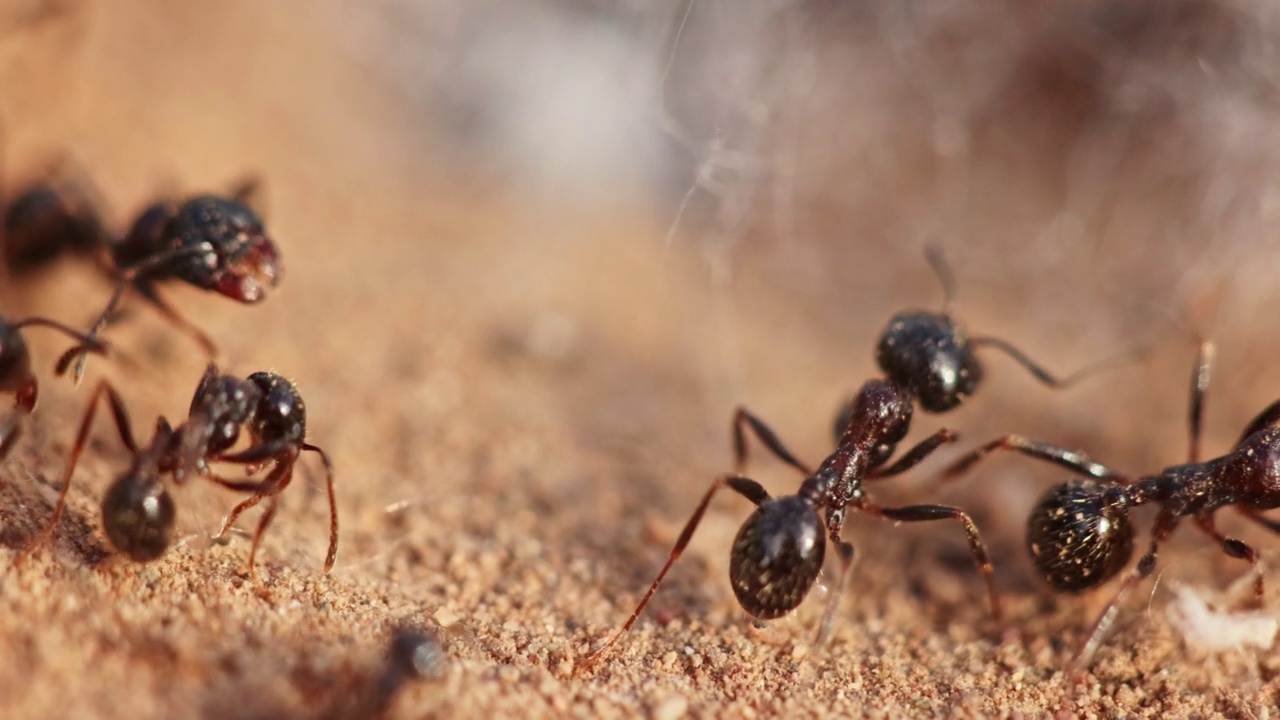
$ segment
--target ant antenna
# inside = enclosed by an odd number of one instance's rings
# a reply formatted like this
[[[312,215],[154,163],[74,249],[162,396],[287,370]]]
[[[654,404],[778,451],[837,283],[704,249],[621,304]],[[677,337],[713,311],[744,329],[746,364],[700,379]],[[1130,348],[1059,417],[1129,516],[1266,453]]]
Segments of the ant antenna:
[[[956,283],[954,275],[947,261],[942,247],[934,243],[928,243],[925,248],[925,255],[927,260],[941,284],[944,294],[942,314],[950,317],[956,293]]]

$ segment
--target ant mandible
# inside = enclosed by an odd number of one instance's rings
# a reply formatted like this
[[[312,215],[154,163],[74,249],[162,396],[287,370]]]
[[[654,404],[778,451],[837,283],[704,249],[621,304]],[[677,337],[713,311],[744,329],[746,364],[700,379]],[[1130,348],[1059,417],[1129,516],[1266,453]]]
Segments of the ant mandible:
[[[106,354],[107,346],[100,341],[84,335],[56,321],[41,317],[32,317],[12,323],[0,316],[0,392],[13,394],[15,398],[14,408],[0,423],[0,459],[5,458],[19,435],[21,422],[34,411],[38,397],[38,381],[32,370],[30,352],[21,331],[24,327],[38,326],[51,328],[69,336],[78,343],[73,350]]]
[[[234,507],[217,536],[223,536],[242,512],[266,498],[268,502],[254,535],[246,568],[252,578],[259,543],[276,510],[279,494],[288,486],[301,451],[318,453],[324,466],[330,511],[330,541],[323,570],[330,572],[337,556],[338,524],[332,465],[326,452],[306,441],[306,411],[297,387],[277,373],[257,372],[244,379],[220,373],[212,363],[207,369],[193,397],[187,422],[174,429],[164,417],[158,418],[152,442],[144,448],[137,445],[122,398],[110,383],[102,380],[95,389],[85,413],[64,474],[62,487],[49,523],[25,551],[29,553],[51,535],[63,511],[74,468],[86,444],[100,398],[108,401],[121,442],[133,456],[129,469],[115,480],[104,497],[102,510],[104,530],[113,547],[140,563],[160,558],[171,542],[176,510],[163,480],[167,474],[179,485],[195,474],[229,489],[251,495]],[[242,464],[254,470],[270,461],[275,464],[262,480],[235,480],[218,476],[209,465],[215,462]],[[231,452],[243,429],[249,433],[250,443],[243,451]]]
[[[176,281],[221,294],[243,303],[257,303],[265,298],[266,289],[277,286],[282,274],[280,253],[251,206],[261,193],[261,185],[252,178],[234,184],[230,196],[198,195],[181,202],[158,201],[141,212],[124,238],[113,239],[104,227],[95,194],[82,178],[65,179],[66,171],[48,172],[49,178],[26,186],[5,201],[0,240],[8,272],[28,273],[66,253],[90,254],[116,284],[112,297],[91,325],[87,336],[94,339],[113,316],[126,291],[134,290],[172,324],[193,338],[210,358],[218,354],[215,342],[166,302],[156,289],[161,282]],[[75,363],[74,377],[78,381],[83,375],[87,354],[75,348],[66,354],[61,363]]]
[[[266,232],[262,221],[246,202],[258,191],[258,185],[251,181],[239,186],[233,198],[214,195],[193,196],[179,204],[168,202],[156,203],[141,214],[123,240],[111,245],[112,258],[118,274],[117,287],[103,310],[91,325],[88,335],[93,338],[111,318],[126,292],[132,288],[176,326],[193,337],[210,357],[217,355],[217,347],[210,338],[179,314],[159,296],[156,284],[165,281],[179,281],[248,304],[265,300],[267,287],[274,288],[282,276],[282,263],[277,247]],[[83,373],[86,357],[85,353],[67,353],[76,356],[74,376],[78,382]]]
[[[959,458],[944,474],[950,479],[962,474],[990,452],[1009,450],[1071,469],[1086,476],[1050,488],[1033,507],[1027,522],[1027,547],[1038,573],[1054,591],[1077,594],[1105,583],[1123,570],[1132,556],[1135,535],[1127,514],[1132,508],[1148,504],[1159,505],[1148,548],[1095,621],[1086,641],[1073,658],[1072,669],[1087,668],[1126,596],[1155,570],[1158,550],[1185,517],[1192,518],[1197,528],[1231,557],[1249,561],[1255,573],[1255,598],[1260,604],[1265,592],[1258,551],[1243,541],[1223,535],[1216,527],[1214,512],[1231,505],[1243,516],[1280,534],[1280,522],[1260,514],[1280,505],[1280,400],[1266,407],[1251,421],[1229,453],[1203,462],[1199,460],[1202,419],[1214,350],[1212,343],[1201,343],[1192,377],[1189,417],[1189,458],[1187,463],[1167,467],[1156,474],[1132,478],[1093,461],[1081,453],[1009,434],[990,442]]]

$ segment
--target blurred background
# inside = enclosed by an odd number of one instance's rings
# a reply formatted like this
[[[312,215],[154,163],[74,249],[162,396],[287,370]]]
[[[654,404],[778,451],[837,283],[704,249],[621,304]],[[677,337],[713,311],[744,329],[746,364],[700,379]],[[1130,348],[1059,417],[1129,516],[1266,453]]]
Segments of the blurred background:
[[[1252,415],[1280,394],[1280,301],[1279,88],[1280,10],[1257,0],[892,2],[817,0],[529,0],[409,0],[174,3],[155,0],[9,0],[0,6],[0,176],[7,187],[69,162],[97,187],[109,225],[119,231],[156,195],[219,190],[249,173],[264,179],[268,225],[284,253],[285,280],[273,298],[251,309],[189,289],[166,294],[215,337],[235,372],[271,368],[297,379],[311,409],[310,434],[338,463],[345,542],[336,577],[355,586],[398,587],[400,613],[472,618],[481,659],[533,657],[552,665],[623,618],[712,476],[730,468],[729,415],[740,402],[768,420],[811,463],[830,451],[830,421],[839,402],[872,375],[877,335],[894,311],[941,308],[943,291],[923,259],[926,243],[943,247],[958,280],[956,314],[975,334],[1000,335],[1060,375],[1104,359],[1122,361],[1065,392],[1044,389],[1006,358],[988,358],[988,379],[972,402],[946,417],[917,415],[913,438],[953,426],[968,445],[1010,431],[1084,450],[1123,471],[1150,471],[1185,458],[1188,380],[1198,338],[1214,338],[1220,347],[1207,416],[1206,452],[1223,452]],[[972,510],[992,542],[1002,582],[1036,618],[1036,584],[1022,556],[1024,512],[1061,472],[1011,457],[938,494],[929,467],[877,492],[884,502],[954,501]],[[902,528],[902,542],[860,561],[863,592],[842,632],[877,613],[900,625],[892,592],[922,592],[948,622],[982,617],[962,537],[951,529]],[[94,369],[123,386],[143,429],[156,413],[181,418],[205,358],[145,309],[114,337],[122,358]],[[728,544],[745,510],[728,501],[713,513],[654,610],[718,627],[737,622],[724,574]],[[8,463],[11,524],[35,531],[85,393],[49,380],[27,458]],[[41,313],[86,323],[110,291],[94,274],[72,262],[0,287],[5,314]],[[264,558],[309,573],[320,564],[323,503],[300,492],[268,537]],[[1227,582],[1241,569],[1187,536],[1170,575]],[[225,497],[193,488],[192,534],[215,527]],[[922,570],[905,589],[899,568],[921,553],[954,571],[960,590]],[[793,491],[798,478],[762,457],[752,471],[776,495]],[[85,478],[113,473],[125,460],[103,429],[100,457],[86,460]],[[91,545],[102,477],[73,491]],[[513,649],[503,619],[533,613],[537,620]],[[247,550],[242,543],[212,551],[231,565]],[[42,363],[61,349],[48,338],[34,341]],[[661,654],[647,634],[635,652]],[[855,542],[877,525],[849,528]],[[663,642],[684,642],[668,625]]]

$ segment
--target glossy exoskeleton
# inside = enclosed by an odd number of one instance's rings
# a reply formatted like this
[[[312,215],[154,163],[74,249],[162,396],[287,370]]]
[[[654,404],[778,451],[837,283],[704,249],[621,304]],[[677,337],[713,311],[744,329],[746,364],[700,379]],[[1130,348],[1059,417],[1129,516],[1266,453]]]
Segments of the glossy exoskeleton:
[[[1170,536],[1183,518],[1191,518],[1197,528],[1230,557],[1246,560],[1255,568],[1255,597],[1260,603],[1265,591],[1257,551],[1239,539],[1227,537],[1216,528],[1214,513],[1230,505],[1247,518],[1279,533],[1280,523],[1261,514],[1280,505],[1280,400],[1271,404],[1249,423],[1234,447],[1225,455],[1205,461],[1198,460],[1204,400],[1208,387],[1214,347],[1206,342],[1201,345],[1193,375],[1189,418],[1190,449],[1188,462],[1168,467],[1155,474],[1132,478],[1090,460],[1084,454],[1013,435],[1001,437],[980,447],[956,461],[946,472],[949,477],[958,476],[987,454],[999,450],[1011,450],[1068,468],[1085,476],[1050,488],[1032,509],[1027,522],[1027,546],[1036,569],[1048,585],[1058,592],[1077,593],[1092,589],[1117,576],[1128,564],[1134,548],[1134,532],[1127,513],[1133,508],[1150,503],[1159,506],[1147,551],[1128,574],[1101,614],[1072,662],[1078,668],[1089,664],[1124,599],[1136,585],[1155,570],[1159,546]]]
[[[962,509],[941,505],[880,506],[869,499],[862,482],[890,477],[908,470],[945,443],[954,442],[956,435],[944,428],[907,451],[894,464],[885,466],[893,450],[906,434],[913,411],[913,396],[908,390],[887,380],[872,380],[865,383],[853,402],[851,419],[835,450],[813,471],[795,457],[769,427],[745,409],[738,408],[733,423],[737,461],[740,468],[747,462],[744,428],[750,428],[774,454],[806,475],[796,494],[772,499],[760,484],[738,473],[717,477],[685,525],[667,561],[626,623],[607,643],[584,661],[582,669],[595,664],[633,625],[671,567],[685,549],[715,493],[726,486],[758,507],[744,523],[733,542],[730,557],[730,582],[742,609],[761,620],[781,617],[796,608],[811,590],[822,568],[828,541],[834,546],[840,561],[838,576],[819,627],[817,643],[825,641],[854,556],[854,547],[840,537],[847,511],[859,511],[900,522],[952,520],[962,524],[975,561],[986,580],[993,614],[999,619],[1000,607],[987,554],[975,524]]]
[[[265,299],[267,290],[278,283],[283,273],[280,254],[258,215],[243,200],[213,195],[199,195],[178,203],[158,203],[142,212],[124,239],[111,245],[111,253],[119,278],[115,291],[102,311],[89,328],[89,337],[95,337],[114,314],[125,293],[131,288],[143,297],[172,323],[194,338],[211,358],[217,353],[216,345],[210,338],[179,314],[159,296],[157,286],[165,282],[179,282],[214,292],[243,303],[256,303]],[[81,377],[84,367],[83,354],[76,359],[75,378]],[[245,185],[246,192],[257,186]]]
[[[97,385],[84,416],[64,474],[62,488],[49,523],[27,551],[34,548],[52,533],[63,511],[74,468],[86,444],[99,399],[107,400],[122,443],[134,455],[129,469],[115,480],[103,500],[103,526],[111,545],[137,562],[146,562],[162,556],[172,540],[175,510],[164,479],[168,476],[178,485],[195,475],[227,488],[251,495],[231,510],[218,535],[224,534],[243,511],[266,499],[268,503],[255,532],[246,567],[252,576],[258,545],[276,510],[278,494],[288,486],[301,451],[318,453],[324,465],[330,510],[330,538],[324,568],[328,573],[337,557],[338,523],[331,462],[323,449],[306,442],[306,409],[296,387],[281,375],[261,371],[243,379],[219,373],[215,366],[209,365],[193,398],[187,422],[174,429],[165,418],[158,419],[152,441],[143,448],[135,441],[126,409],[117,391],[106,380]],[[212,463],[241,464],[254,470],[271,463],[262,479],[233,480],[214,473]],[[232,451],[243,431],[249,438],[244,450]]]

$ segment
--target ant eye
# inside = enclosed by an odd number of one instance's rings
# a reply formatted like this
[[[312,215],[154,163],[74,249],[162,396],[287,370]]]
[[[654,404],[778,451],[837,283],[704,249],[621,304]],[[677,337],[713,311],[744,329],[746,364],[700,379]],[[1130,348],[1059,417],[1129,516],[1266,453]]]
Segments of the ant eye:
[[[972,394],[982,378],[982,368],[962,332],[946,315],[922,312],[895,314],[882,334],[877,351],[877,363],[890,379],[909,388],[917,397],[921,408],[932,413],[945,412],[957,406],[967,396]]]
[[[148,562],[161,556],[170,544],[175,517],[175,507],[166,489],[159,482],[143,480],[135,475],[127,475],[115,481],[103,499],[103,520],[105,533],[113,547],[138,562]]]
[[[1027,523],[1027,544],[1035,566],[1045,581],[1056,590],[1067,592],[1080,592],[1101,584],[1113,577],[1128,563],[1133,551],[1133,530],[1123,510],[1113,510],[1108,503],[1104,485],[1089,480],[1075,480],[1050,489],[1032,510]]]
[[[825,549],[822,524],[812,504],[797,495],[765,501],[747,520],[737,534],[731,550],[730,571],[731,585],[742,607],[750,614],[763,619],[773,619],[786,614],[799,605],[810,589],[822,567]]]

